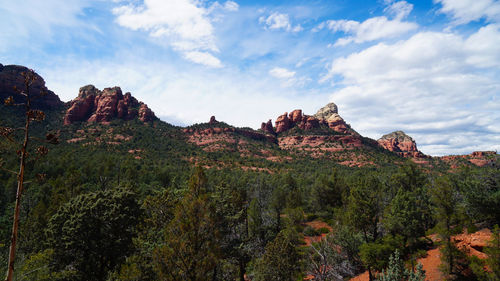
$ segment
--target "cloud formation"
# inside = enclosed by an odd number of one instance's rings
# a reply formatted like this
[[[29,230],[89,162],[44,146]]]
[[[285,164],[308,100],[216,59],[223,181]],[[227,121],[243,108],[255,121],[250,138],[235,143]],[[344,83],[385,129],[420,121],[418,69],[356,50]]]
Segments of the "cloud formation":
[[[287,14],[283,14],[276,12],[274,12],[267,17],[263,16],[262,15],[259,19],[259,23],[263,24],[269,29],[273,30],[277,30],[282,29],[288,32],[299,32],[303,30],[302,26],[301,25],[297,25],[293,27],[290,21],[289,15]]]
[[[113,9],[113,14],[117,15],[116,22],[120,25],[135,30],[143,30],[149,33],[153,37],[165,39],[174,49],[182,53],[185,58],[194,62],[208,66],[217,67],[221,66],[220,60],[213,55],[219,51],[215,42],[214,28],[212,24],[211,13],[218,9],[224,9],[228,11],[236,11],[239,7],[237,3],[229,1],[222,5],[216,2],[210,7],[202,6],[203,2],[191,0],[173,0],[169,1],[155,0],[145,0],[143,4],[137,5],[132,4],[122,5]]]
[[[500,2],[496,0],[433,0],[437,3],[440,3],[442,6],[439,12],[449,15],[453,18],[453,24],[457,25],[466,24],[472,21],[477,21],[483,18],[490,22],[500,22]]]
[[[418,25],[416,23],[401,21],[409,15],[413,8],[413,5],[408,3],[405,1],[399,1],[395,2],[390,0],[386,0],[385,2],[387,6],[384,11],[394,17],[392,21],[385,16],[373,17],[361,22],[350,20],[329,20],[318,25],[314,30],[317,31],[321,29],[326,28],[334,32],[342,32],[351,36],[341,38],[337,40],[334,46],[344,46],[350,43],[360,43],[377,40],[397,37],[417,29]]]
[[[346,113],[345,119],[351,121],[357,130],[373,138],[378,138],[382,134],[399,128],[414,136],[423,151],[434,155],[449,153],[450,145],[455,148],[455,153],[468,153],[473,150],[482,149],[491,149],[491,144],[497,142],[493,149],[500,149],[500,131],[500,102],[500,87],[498,66],[500,62],[500,29],[498,25],[487,25],[468,37],[452,33],[436,32],[420,32],[408,39],[392,44],[380,43],[364,50],[335,60],[331,63],[326,79],[338,77],[343,87],[332,94],[332,100],[343,106]],[[481,134],[487,141],[473,145],[459,137],[474,134]],[[425,142],[434,139],[446,145],[440,147],[434,142]]]

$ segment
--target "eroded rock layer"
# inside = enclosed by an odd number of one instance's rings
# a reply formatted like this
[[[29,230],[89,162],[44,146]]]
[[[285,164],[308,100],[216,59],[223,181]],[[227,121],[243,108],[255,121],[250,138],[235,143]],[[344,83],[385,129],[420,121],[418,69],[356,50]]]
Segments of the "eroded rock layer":
[[[377,142],[384,148],[390,151],[395,152],[405,157],[425,157],[425,155],[417,149],[416,142],[408,135],[401,131],[396,131],[389,134],[382,136]]]
[[[116,118],[126,120],[130,120],[137,118],[143,122],[148,122],[157,119],[153,112],[149,109],[147,105],[139,101],[128,92],[123,95],[120,87],[106,88],[101,91],[92,85],[88,85],[80,88],[78,97],[70,102],[70,107],[67,111],[64,118],[64,124],[67,125],[76,122],[89,122],[106,123]]]

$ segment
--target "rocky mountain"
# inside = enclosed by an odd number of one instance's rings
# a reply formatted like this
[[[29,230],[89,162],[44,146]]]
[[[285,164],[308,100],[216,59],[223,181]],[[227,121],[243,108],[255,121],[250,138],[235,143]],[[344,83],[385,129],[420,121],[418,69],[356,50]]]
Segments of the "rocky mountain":
[[[417,149],[416,142],[409,136],[402,131],[396,131],[382,136],[377,142],[384,148],[405,157],[414,157],[418,158],[425,157],[425,155]]]
[[[282,115],[278,116],[275,122],[275,126],[274,128],[270,119],[267,123],[261,123],[261,130],[271,134],[279,134],[287,131],[295,127],[299,128],[302,130],[307,131],[319,128],[323,125],[327,126],[334,131],[339,133],[356,134],[338,113],[338,108],[334,103],[330,103],[318,110],[317,114],[311,115],[307,115],[303,114],[301,109],[296,109],[289,114],[286,112]]]
[[[70,106],[64,117],[64,124],[67,125],[76,122],[89,122],[106,123],[116,118],[126,120],[137,118],[143,122],[149,122],[157,119],[153,112],[149,109],[147,105],[139,101],[128,92],[123,95],[120,87],[106,88],[101,91],[92,85],[88,85],[80,88],[78,97],[70,102]]]
[[[5,65],[0,64],[0,99],[2,101],[12,95],[16,103],[24,103],[26,99],[13,89],[15,87],[20,90],[25,90],[24,77],[21,75],[24,71],[26,74],[29,70],[27,67],[15,65]],[[64,104],[55,93],[51,91],[45,86],[45,82],[42,77],[35,73],[36,80],[33,83],[31,87],[31,93],[34,97],[32,100],[32,107],[40,109],[51,109],[63,106]],[[46,95],[42,98],[38,98],[42,92]]]
[[[231,153],[240,157],[241,163],[263,161],[260,165],[265,166],[271,163],[281,163],[299,159],[311,161],[330,161],[348,166],[376,165],[379,160],[394,162],[398,157],[410,157],[414,162],[424,165],[432,166],[434,160],[454,167],[458,161],[479,165],[489,164],[494,157],[489,154],[485,156],[478,152],[469,156],[455,156],[436,158],[430,158],[419,151],[414,140],[403,132],[398,131],[385,135],[377,141],[361,136],[340,116],[337,104],[329,103],[310,116],[299,109],[284,113],[276,118],[274,124],[271,119],[262,123],[260,130],[254,130],[250,128],[238,128],[217,120],[213,115],[208,122],[183,128],[175,127],[160,121],[146,104],[139,101],[128,92],[123,94],[120,87],[113,87],[100,90],[92,85],[81,87],[77,97],[66,104],[60,101],[57,95],[46,87],[43,78],[37,75],[37,79],[32,87],[34,95],[40,95],[41,91],[47,93],[43,98],[35,101],[35,107],[50,111],[57,121],[54,126],[77,124],[71,130],[75,131],[65,136],[67,143],[80,143],[84,144],[101,143],[115,144],[129,142],[134,138],[132,133],[105,127],[113,120],[122,120],[126,121],[135,119],[145,122],[155,121],[155,128],[158,124],[169,129],[168,135],[177,141],[195,147],[199,151],[221,155]],[[14,86],[23,89],[23,78],[21,73],[30,70],[26,67],[13,65],[5,66],[0,64],[0,97],[5,98],[12,95],[19,103],[22,99],[14,90]],[[199,163],[200,156],[186,156],[182,157]]]

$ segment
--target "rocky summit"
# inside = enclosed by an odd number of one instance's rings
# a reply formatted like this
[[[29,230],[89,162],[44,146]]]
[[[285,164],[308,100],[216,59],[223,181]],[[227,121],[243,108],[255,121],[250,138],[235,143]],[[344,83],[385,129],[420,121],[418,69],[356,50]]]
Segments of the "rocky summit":
[[[123,95],[120,87],[106,88],[101,91],[92,85],[88,85],[80,88],[78,97],[70,102],[70,106],[64,117],[64,124],[67,125],[76,122],[89,122],[106,123],[116,118],[126,120],[130,120],[137,118],[143,122],[148,122],[157,119],[153,112],[149,109],[147,105],[139,101],[128,92]]]
[[[3,100],[11,96],[13,97],[16,103],[21,103],[25,102],[25,98],[16,91],[14,87],[22,91],[25,90],[24,78],[21,74],[30,71],[27,67],[15,65],[5,65],[0,64],[0,99]],[[52,109],[63,105],[63,103],[55,93],[47,89],[44,79],[42,77],[35,73],[35,80],[31,86],[31,93],[33,98],[31,102],[32,107],[42,109]],[[44,97],[39,99],[41,93],[44,93]]]
[[[425,157],[425,155],[417,149],[416,142],[409,136],[402,131],[396,131],[391,133],[384,135],[377,141],[382,147],[390,151],[395,152],[405,157]]]

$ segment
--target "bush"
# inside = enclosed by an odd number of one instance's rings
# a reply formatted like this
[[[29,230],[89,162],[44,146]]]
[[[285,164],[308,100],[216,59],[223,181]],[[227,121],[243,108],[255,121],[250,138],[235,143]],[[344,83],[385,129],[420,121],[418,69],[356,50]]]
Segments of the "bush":
[[[321,234],[317,231],[317,230],[310,226],[308,226],[304,228],[303,232],[305,236],[317,236]]]

